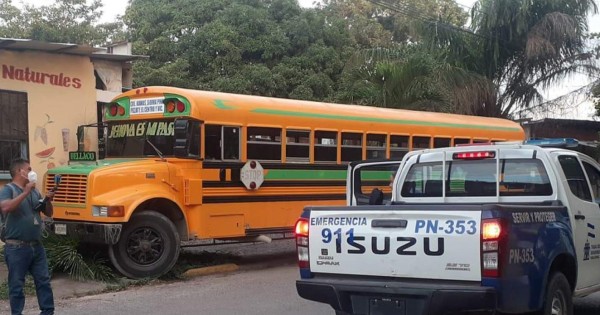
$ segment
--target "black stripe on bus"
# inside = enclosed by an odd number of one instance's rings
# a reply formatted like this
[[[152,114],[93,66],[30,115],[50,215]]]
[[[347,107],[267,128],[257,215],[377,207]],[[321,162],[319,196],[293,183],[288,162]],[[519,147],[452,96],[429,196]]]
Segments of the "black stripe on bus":
[[[300,170],[347,170],[348,166],[347,165],[327,164],[313,164],[279,163],[260,162],[262,167],[265,169],[277,169]],[[240,169],[246,164],[241,162],[206,162],[206,160],[203,164],[204,169]]]
[[[304,201],[331,200],[346,200],[346,194],[325,194],[323,195],[295,195],[291,196],[287,195],[281,196],[234,196],[223,197],[219,196],[212,197],[203,197],[203,203],[207,204],[216,203],[235,203],[258,202],[281,202]]]
[[[326,187],[337,186],[346,186],[345,180],[340,180],[336,181],[328,180],[315,181],[301,180],[291,181],[265,181],[260,187],[315,187],[322,186]],[[203,181],[203,187],[208,188],[224,188],[245,187],[241,181]],[[386,186],[389,183],[385,183]]]

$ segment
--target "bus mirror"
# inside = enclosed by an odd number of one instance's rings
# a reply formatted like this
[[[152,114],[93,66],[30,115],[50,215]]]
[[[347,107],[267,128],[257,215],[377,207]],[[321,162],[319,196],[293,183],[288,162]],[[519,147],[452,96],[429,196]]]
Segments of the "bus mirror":
[[[189,153],[189,144],[188,131],[189,121],[186,119],[179,119],[175,120],[174,129],[174,135],[175,139],[174,144],[174,148],[173,152],[176,157],[188,157]]]
[[[77,129],[76,134],[78,146],[77,151],[84,151],[84,127],[85,126],[81,125],[77,127]]]

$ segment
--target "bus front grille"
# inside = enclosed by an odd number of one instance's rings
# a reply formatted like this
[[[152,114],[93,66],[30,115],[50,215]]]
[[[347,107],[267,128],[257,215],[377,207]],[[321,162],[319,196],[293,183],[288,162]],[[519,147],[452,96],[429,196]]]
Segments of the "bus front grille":
[[[59,203],[84,204],[86,200],[87,179],[87,175],[69,174],[61,174],[61,180],[53,201]],[[46,179],[46,189],[50,189],[54,187],[55,183],[55,179],[53,175],[49,175]]]

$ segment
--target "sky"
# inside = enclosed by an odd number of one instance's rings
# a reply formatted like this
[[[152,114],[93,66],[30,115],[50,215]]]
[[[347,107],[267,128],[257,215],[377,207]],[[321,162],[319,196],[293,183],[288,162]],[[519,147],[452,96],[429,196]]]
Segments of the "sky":
[[[565,94],[570,91],[576,90],[590,83],[592,79],[582,75],[575,75],[575,76],[562,82],[556,86],[543,92],[545,99],[552,99]],[[103,15],[100,22],[107,22],[114,21],[117,15],[123,15],[129,2],[128,0],[102,0],[103,6]],[[589,119],[593,116],[594,110],[591,102],[586,102],[567,112],[558,112],[550,114],[549,116],[557,118],[584,119]],[[53,4],[55,0],[13,0],[13,4],[17,5],[22,4],[27,4],[39,6]],[[589,18],[589,22],[590,32],[600,32],[600,15],[596,15]],[[476,0],[455,0],[460,5],[465,9],[471,8]],[[298,0],[301,6],[306,7],[310,7],[315,0]]]

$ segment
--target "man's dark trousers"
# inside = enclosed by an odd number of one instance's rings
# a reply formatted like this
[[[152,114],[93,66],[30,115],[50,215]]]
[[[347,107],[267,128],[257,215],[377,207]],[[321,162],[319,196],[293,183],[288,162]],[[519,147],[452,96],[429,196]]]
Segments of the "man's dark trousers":
[[[8,240],[4,247],[5,262],[8,268],[9,296],[12,315],[21,315],[25,302],[25,298],[23,290],[25,281],[25,276],[29,271],[32,275],[34,280],[39,307],[41,311],[40,315],[50,315],[54,314],[54,308],[53,295],[50,284],[50,280],[46,255],[44,248],[41,243],[37,242],[33,244],[11,244]]]

